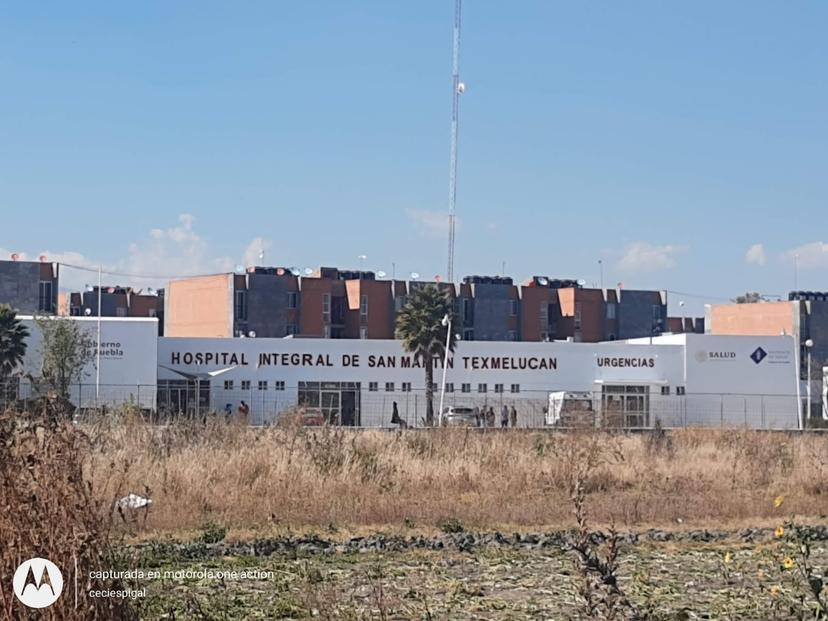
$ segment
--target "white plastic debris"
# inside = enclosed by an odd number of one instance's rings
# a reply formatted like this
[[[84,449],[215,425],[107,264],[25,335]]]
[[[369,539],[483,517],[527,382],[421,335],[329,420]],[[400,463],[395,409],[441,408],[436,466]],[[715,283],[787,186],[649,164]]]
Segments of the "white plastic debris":
[[[137,509],[147,507],[152,504],[153,500],[131,493],[117,501],[116,506],[120,509]]]

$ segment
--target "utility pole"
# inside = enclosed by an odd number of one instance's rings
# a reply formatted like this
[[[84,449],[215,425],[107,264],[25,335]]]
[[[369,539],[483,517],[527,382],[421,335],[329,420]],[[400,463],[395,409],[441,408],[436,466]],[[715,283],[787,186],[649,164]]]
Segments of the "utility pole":
[[[102,305],[101,301],[102,293],[102,265],[99,265],[98,276],[97,307],[97,335],[96,358],[96,408],[100,408],[100,376],[101,354],[101,317]]]
[[[458,146],[459,112],[459,95],[463,93],[465,89],[464,83],[460,82],[459,68],[461,18],[461,0],[455,0],[453,39],[452,90],[452,108],[450,154],[449,205],[448,215],[449,233],[448,261],[447,278],[448,282],[453,282],[454,278],[455,223],[455,216]]]

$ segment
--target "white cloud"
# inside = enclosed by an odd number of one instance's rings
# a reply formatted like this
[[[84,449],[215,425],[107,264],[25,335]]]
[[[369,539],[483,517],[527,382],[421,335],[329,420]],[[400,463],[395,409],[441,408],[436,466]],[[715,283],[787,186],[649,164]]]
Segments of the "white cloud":
[[[669,269],[675,266],[677,256],[687,249],[683,247],[672,245],[655,245],[645,242],[632,242],[625,247],[621,258],[617,264],[619,270],[631,272],[649,272]]]
[[[410,208],[405,210],[405,214],[417,227],[420,234],[426,237],[433,238],[438,238],[445,237],[448,233],[449,224],[447,211],[434,211]],[[455,225],[459,225],[459,220],[455,220]]]
[[[820,241],[815,242],[811,242],[790,250],[785,253],[786,259],[790,262],[796,261],[799,268],[823,268],[828,269],[828,243]]]
[[[757,243],[750,246],[745,255],[745,260],[747,263],[764,266],[766,262],[766,253],[763,244]]]
[[[273,261],[274,257],[270,256],[267,252],[272,246],[272,242],[261,237],[257,237],[248,244],[244,252],[242,264],[245,266],[260,266]],[[264,262],[261,256],[264,251]]]
[[[151,229],[149,238],[129,244],[127,256],[120,271],[146,276],[140,280],[146,280],[158,285],[162,285],[165,279],[157,276],[180,276],[231,271],[236,263],[231,258],[211,256],[208,243],[194,229],[195,218],[189,214],[182,214],[178,217],[179,225],[165,229]]]
[[[114,263],[103,263],[103,279],[105,284],[133,285],[140,288],[165,286],[170,278],[232,271],[239,262],[231,257],[213,254],[207,240],[200,235],[195,227],[195,218],[189,214],[181,214],[178,218],[178,224],[169,228],[152,228],[144,238],[127,244],[125,256]],[[81,290],[86,283],[97,283],[98,262],[78,252],[72,251],[53,252],[46,250],[36,253],[16,251],[20,260],[37,260],[38,256],[45,255],[47,261],[61,263],[60,288],[70,290]],[[259,264],[259,253],[263,247],[267,251],[273,244],[268,240],[259,237],[252,240],[239,255],[244,266]],[[0,247],[0,259],[7,260],[13,252]],[[76,269],[71,266],[87,269]]]

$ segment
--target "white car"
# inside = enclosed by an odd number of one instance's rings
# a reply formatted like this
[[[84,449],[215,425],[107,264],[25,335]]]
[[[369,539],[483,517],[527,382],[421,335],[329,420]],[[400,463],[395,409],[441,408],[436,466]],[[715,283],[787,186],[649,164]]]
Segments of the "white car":
[[[442,422],[443,426],[452,427],[476,427],[480,424],[473,408],[461,406],[450,406],[443,409]]]

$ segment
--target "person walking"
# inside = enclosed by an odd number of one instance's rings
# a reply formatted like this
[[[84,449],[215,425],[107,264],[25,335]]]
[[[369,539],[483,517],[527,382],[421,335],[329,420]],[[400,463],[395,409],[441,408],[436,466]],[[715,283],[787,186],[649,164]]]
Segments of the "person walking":
[[[517,427],[517,412],[514,403],[511,407],[510,412],[510,425],[513,429]]]
[[[509,409],[506,404],[503,404],[501,411],[501,428],[507,428],[509,423]]]
[[[486,426],[494,429],[495,423],[495,415],[494,411],[493,406],[489,406],[486,416]]]

